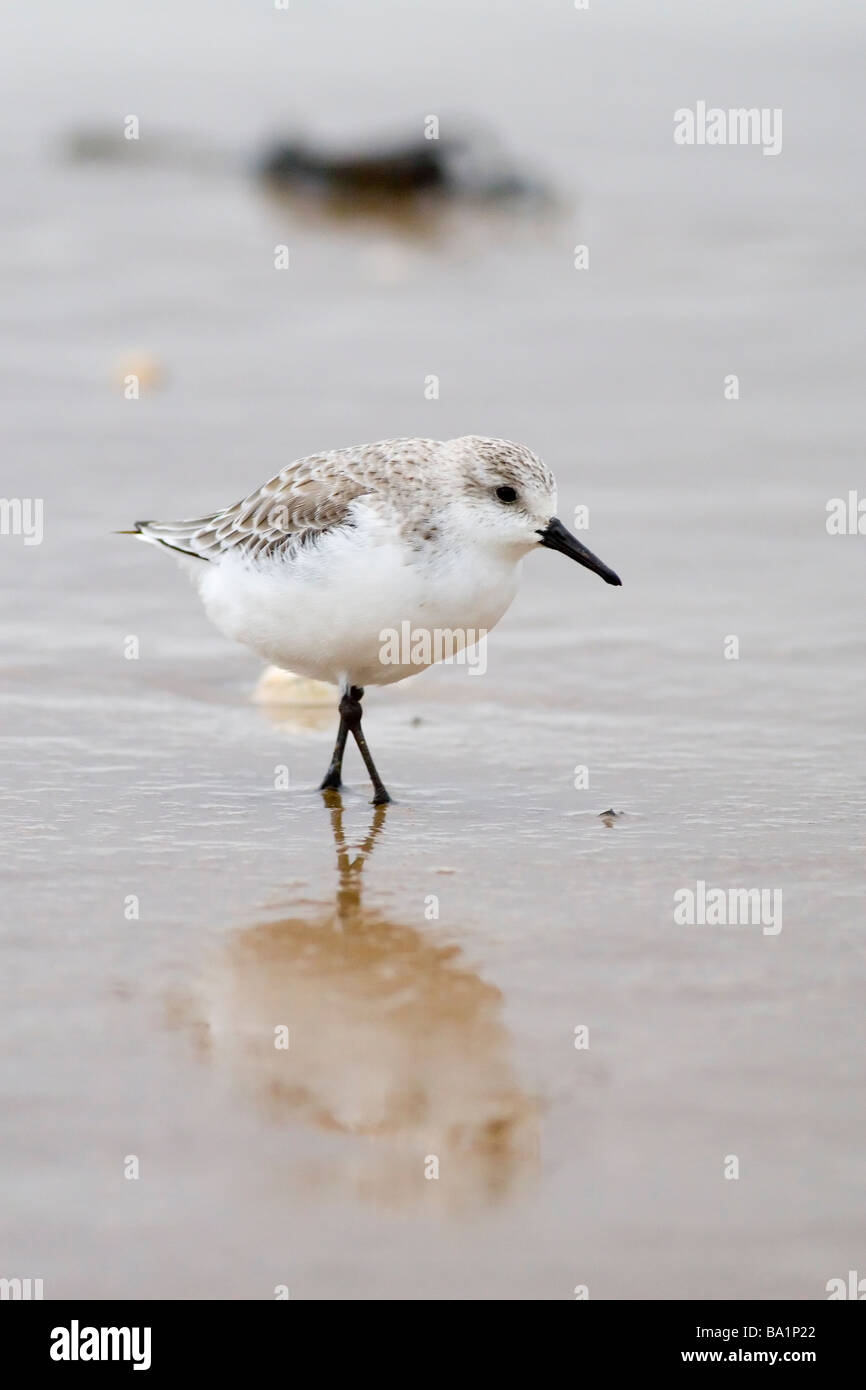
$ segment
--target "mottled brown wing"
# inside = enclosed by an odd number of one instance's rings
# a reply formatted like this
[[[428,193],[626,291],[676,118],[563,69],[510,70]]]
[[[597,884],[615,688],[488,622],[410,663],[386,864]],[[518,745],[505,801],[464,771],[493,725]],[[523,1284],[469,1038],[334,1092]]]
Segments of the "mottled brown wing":
[[[317,456],[288,467],[252,494],[230,507],[206,517],[176,523],[136,522],[136,528],[146,538],[185,554],[205,560],[212,560],[232,550],[247,559],[257,559],[298,548],[323,533],[348,522],[350,503],[368,489],[361,480],[348,474],[320,471],[326,456]]]

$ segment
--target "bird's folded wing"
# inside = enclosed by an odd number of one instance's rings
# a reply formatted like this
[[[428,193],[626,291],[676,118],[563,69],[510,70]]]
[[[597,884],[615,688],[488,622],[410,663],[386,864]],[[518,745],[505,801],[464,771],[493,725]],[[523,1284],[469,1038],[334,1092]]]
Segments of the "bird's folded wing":
[[[295,468],[282,473],[235,505],[206,517],[173,523],[142,521],[135,523],[136,530],[145,539],[204,561],[214,560],[229,552],[250,560],[268,557],[304,546],[324,532],[348,523],[350,503],[367,490],[362,482],[348,476],[316,476],[313,471]]]

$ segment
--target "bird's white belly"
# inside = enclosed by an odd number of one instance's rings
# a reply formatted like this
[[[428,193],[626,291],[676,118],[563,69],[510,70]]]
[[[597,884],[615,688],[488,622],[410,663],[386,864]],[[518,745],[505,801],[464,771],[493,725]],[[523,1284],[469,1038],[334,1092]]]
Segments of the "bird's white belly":
[[[351,534],[304,549],[290,559],[254,567],[228,554],[216,563],[203,564],[195,576],[208,614],[218,629],[276,665],[314,679],[362,686],[393,683],[421,670],[447,654],[447,642],[436,635],[456,631],[468,644],[495,625],[514,599],[519,567],[474,554],[421,561],[396,542],[360,546]]]

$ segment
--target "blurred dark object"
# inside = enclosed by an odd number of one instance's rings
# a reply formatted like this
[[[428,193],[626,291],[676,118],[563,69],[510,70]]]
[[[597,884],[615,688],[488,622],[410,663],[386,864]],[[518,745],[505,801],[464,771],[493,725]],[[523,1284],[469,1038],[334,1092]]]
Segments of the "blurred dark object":
[[[328,191],[398,195],[446,187],[449,181],[445,152],[429,142],[417,142],[360,155],[335,156],[298,144],[278,144],[265,154],[260,164],[260,173],[266,178],[282,185],[304,187],[317,186]]]
[[[420,134],[334,150],[300,135],[268,140],[262,153],[251,160],[241,152],[217,148],[190,134],[148,131],[146,139],[126,138],[122,128],[92,127],[69,132],[62,143],[65,157],[74,161],[145,164],[203,174],[251,171],[275,193],[309,195],[348,207],[376,203],[411,203],[413,198],[432,194],[445,200],[457,198],[496,201],[550,202],[550,192],[536,179],[519,171],[493,135],[482,129],[431,140]]]
[[[333,152],[301,140],[277,142],[266,149],[257,166],[262,177],[281,191],[315,192],[342,197],[399,198],[428,193],[498,199],[537,197],[545,195],[540,185],[518,174],[489,140],[462,138],[436,139],[414,138],[382,144],[368,149]]]

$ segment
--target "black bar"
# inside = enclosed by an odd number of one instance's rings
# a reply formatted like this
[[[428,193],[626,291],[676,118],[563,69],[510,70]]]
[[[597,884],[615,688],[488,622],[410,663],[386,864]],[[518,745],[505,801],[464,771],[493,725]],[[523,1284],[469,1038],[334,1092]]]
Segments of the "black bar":
[[[284,1365],[288,1375],[300,1354],[304,1367],[318,1344],[304,1340],[315,1333],[318,1317],[304,1301],[232,1302],[5,1302],[0,1305],[0,1331],[6,1364],[13,1359],[23,1373],[48,1371],[52,1378],[83,1374],[91,1378],[102,1370],[157,1380],[185,1373],[248,1374],[261,1365]],[[553,1326],[568,1336],[570,1364],[612,1373],[632,1369],[650,1372],[715,1365],[734,1372],[744,1367],[804,1366],[825,1375],[857,1365],[865,1325],[861,1311],[834,1301],[671,1302],[574,1300],[570,1312]],[[454,1376],[454,1348],[441,1334],[446,1325],[439,1323],[437,1335],[423,1337],[425,1371],[439,1346],[448,1378]],[[330,1312],[326,1326],[349,1329],[354,1321],[351,1314]],[[115,1349],[129,1359],[83,1360],[80,1352],[96,1350],[110,1358]],[[362,1345],[372,1350],[377,1318],[370,1314]],[[497,1343],[485,1342],[485,1357],[496,1363]],[[51,1350],[71,1356],[76,1348],[80,1359],[54,1359]],[[328,1337],[328,1371],[333,1373],[332,1339]],[[407,1334],[414,1324],[411,1313],[402,1327]],[[118,1329],[118,1337],[102,1336],[102,1329]],[[143,1368],[135,1373],[133,1357]],[[412,1375],[406,1364],[401,1375]]]

